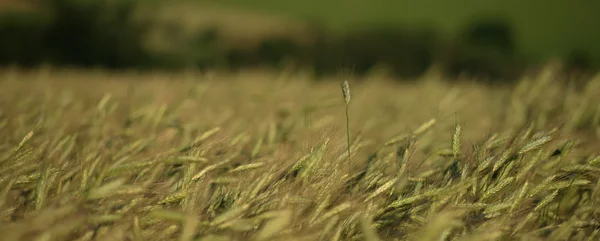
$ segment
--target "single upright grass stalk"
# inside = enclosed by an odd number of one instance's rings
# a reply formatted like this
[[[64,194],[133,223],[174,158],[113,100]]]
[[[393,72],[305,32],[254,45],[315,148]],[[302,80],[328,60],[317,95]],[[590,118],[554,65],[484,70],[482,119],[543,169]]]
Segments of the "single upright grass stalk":
[[[342,91],[346,107],[346,126],[347,142],[348,162],[349,176],[350,174],[350,159],[351,155],[350,148],[350,143],[349,122],[349,115],[348,111],[349,109],[349,105],[351,98],[349,83],[346,79],[345,81],[341,83]]]

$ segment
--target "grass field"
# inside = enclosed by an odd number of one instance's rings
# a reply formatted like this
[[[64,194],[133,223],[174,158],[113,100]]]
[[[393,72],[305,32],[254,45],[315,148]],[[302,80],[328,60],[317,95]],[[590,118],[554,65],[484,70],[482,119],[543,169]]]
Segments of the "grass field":
[[[348,78],[351,98],[345,103],[339,79],[314,83],[301,74],[246,72],[235,75],[113,73],[40,69],[34,72],[0,71],[0,231],[3,240],[214,240],[598,240],[600,236],[600,76],[592,79],[583,91],[557,78],[551,69],[523,79],[517,86],[493,87],[464,82],[452,84],[430,75],[415,84],[398,83],[379,75],[362,80]]]

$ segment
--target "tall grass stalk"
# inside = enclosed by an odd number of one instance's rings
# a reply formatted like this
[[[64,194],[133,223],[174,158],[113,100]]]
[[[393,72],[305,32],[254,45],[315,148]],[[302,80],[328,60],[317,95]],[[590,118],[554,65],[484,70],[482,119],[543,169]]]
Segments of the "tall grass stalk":
[[[351,166],[350,160],[351,156],[350,145],[351,145],[350,141],[349,122],[349,104],[351,100],[351,96],[349,84],[347,80],[345,80],[345,81],[341,83],[342,91],[345,103],[346,125],[347,144],[348,160],[348,164],[349,174],[350,176]]]

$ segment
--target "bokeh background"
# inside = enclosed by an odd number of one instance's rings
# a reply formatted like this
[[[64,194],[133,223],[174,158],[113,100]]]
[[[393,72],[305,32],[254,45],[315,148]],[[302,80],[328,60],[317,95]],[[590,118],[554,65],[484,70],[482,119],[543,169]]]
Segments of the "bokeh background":
[[[363,75],[373,71],[384,70],[400,78],[408,78],[421,75],[434,66],[448,76],[469,75],[484,79],[509,81],[526,71],[551,61],[559,63],[567,71],[577,73],[592,73],[597,69],[600,58],[600,2],[591,0],[562,1],[558,0],[490,0],[486,1],[468,0],[445,1],[441,0],[410,1],[406,0],[306,0],[302,1],[266,0],[187,0],[169,1],[147,0],[0,0],[0,66],[34,67],[46,65],[88,68],[175,70],[188,69],[235,71],[244,68],[258,68],[296,70],[309,70],[317,78],[338,73],[342,70],[350,70],[352,74]]]

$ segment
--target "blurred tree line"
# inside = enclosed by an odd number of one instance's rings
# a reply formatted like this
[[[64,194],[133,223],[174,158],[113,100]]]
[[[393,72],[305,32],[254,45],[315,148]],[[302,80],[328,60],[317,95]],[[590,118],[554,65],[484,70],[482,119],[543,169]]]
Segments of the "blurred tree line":
[[[221,36],[217,28],[200,29],[190,36],[181,34],[176,25],[157,22],[149,15],[136,15],[140,2],[133,0],[30,0],[38,7],[30,9],[17,9],[0,11],[0,65],[17,65],[25,67],[34,67],[44,63],[63,66],[118,68],[160,68],[165,69],[198,68],[202,69],[221,68],[233,70],[244,67],[263,66],[278,68],[293,66],[313,69],[318,77],[337,73],[340,66],[349,67],[358,75],[365,74],[375,67],[384,66],[400,77],[413,77],[421,75],[433,64],[440,66],[445,74],[455,76],[464,73],[496,79],[514,79],[528,64],[517,50],[510,23],[502,19],[494,18],[476,20],[466,27],[458,39],[443,40],[431,29],[403,29],[396,26],[366,26],[345,34],[332,34],[315,26],[313,33],[314,41],[308,44],[299,42],[292,38],[280,37],[262,39],[258,46],[251,48],[227,45],[228,41]],[[568,68],[584,70],[592,68],[592,59],[585,51],[575,51],[569,56],[565,56]],[[158,50],[147,46],[147,35],[158,28],[162,29],[170,40],[169,48]]]

